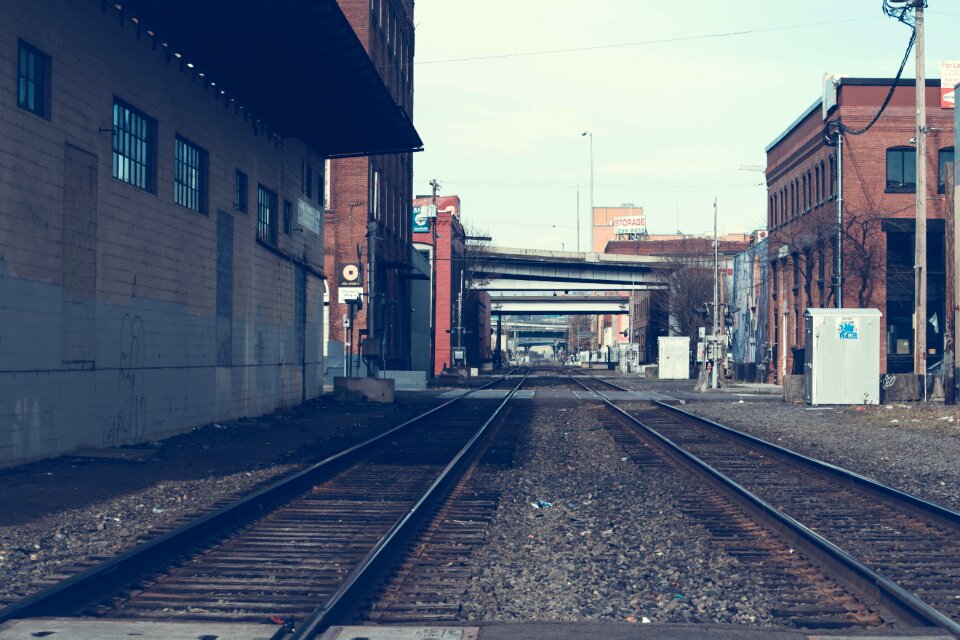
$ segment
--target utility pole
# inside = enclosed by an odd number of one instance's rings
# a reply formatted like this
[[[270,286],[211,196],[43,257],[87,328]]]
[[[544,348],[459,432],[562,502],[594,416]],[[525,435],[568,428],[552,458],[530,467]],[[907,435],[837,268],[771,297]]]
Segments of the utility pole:
[[[843,173],[842,165],[843,135],[842,130],[837,132],[837,161],[836,165],[837,183],[837,226],[835,272],[834,277],[836,296],[835,307],[839,309],[843,307],[843,189],[842,177]]]
[[[580,205],[579,194],[580,196],[579,189],[581,185],[577,184],[576,191],[576,234],[576,242],[577,252],[580,253],[580,210],[579,203]]]
[[[718,389],[718,371],[719,365],[718,361],[719,349],[719,271],[718,248],[717,219],[717,199],[715,196],[714,209],[714,283],[713,306],[713,338],[711,346],[711,354],[713,357],[713,364],[711,380],[711,388]]]
[[[436,369],[436,347],[438,339],[436,332],[437,298],[436,291],[436,280],[438,271],[437,267],[438,243],[438,235],[437,231],[438,217],[428,218],[430,224],[432,241],[431,272],[431,316],[430,318],[431,340],[430,368],[432,377]],[[432,194],[432,204],[436,213],[437,201],[437,196],[442,186],[440,182],[435,179],[431,179],[429,183]]]
[[[594,217],[593,219],[595,205],[594,194],[594,171],[593,148],[593,135],[591,131],[584,131],[581,136],[589,136],[590,144],[589,148],[590,168],[590,212],[591,226],[593,223]]]
[[[945,169],[945,199],[946,209],[945,232],[945,287],[946,291],[944,343],[943,348],[943,383],[945,404],[952,405],[956,403],[955,382],[956,354],[956,310],[957,306],[956,271],[958,257],[955,250],[957,217],[955,203],[954,163],[947,163]]]
[[[927,352],[926,337],[927,325],[926,246],[926,132],[924,36],[924,22],[923,1],[913,3],[915,11],[916,49],[915,57],[916,62],[916,199],[915,246],[915,293],[914,338],[915,374],[920,376],[924,389],[923,397],[926,401],[926,358]]]

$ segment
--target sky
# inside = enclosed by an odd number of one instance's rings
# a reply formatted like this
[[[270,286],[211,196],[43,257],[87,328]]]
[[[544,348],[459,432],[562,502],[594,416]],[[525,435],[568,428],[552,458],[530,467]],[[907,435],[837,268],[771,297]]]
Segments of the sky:
[[[881,0],[770,0],[766,2],[687,0],[659,3],[630,0],[416,0],[414,21],[416,28],[414,121],[426,148],[414,156],[414,193],[430,194],[430,179],[440,180],[443,194],[461,196],[462,218],[471,230],[491,235],[496,246],[576,250],[578,202],[580,250],[589,250],[590,142],[581,132],[593,132],[594,206],[618,206],[627,202],[644,208],[650,233],[702,233],[712,230],[715,197],[721,232],[745,232],[764,226],[766,194],[762,172],[740,168],[765,165],[765,147],[821,95],[824,72],[857,77],[894,77],[910,35],[909,28],[883,14]],[[939,60],[960,60],[960,0],[930,0],[926,15],[926,77],[939,78]],[[576,51],[520,56],[512,54],[580,48]],[[915,78],[915,63],[912,55],[903,76]]]

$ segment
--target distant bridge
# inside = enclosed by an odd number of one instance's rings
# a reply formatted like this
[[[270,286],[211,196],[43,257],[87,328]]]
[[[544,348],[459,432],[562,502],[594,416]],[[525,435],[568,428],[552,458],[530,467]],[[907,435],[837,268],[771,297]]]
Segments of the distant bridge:
[[[491,296],[491,315],[549,315],[556,314],[577,315],[628,314],[629,302],[629,297],[621,295],[597,295],[593,296]]]

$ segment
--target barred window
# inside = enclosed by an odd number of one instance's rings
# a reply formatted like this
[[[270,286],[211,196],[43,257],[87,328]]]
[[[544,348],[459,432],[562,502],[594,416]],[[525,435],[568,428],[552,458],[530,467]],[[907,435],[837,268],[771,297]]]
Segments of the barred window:
[[[288,200],[284,200],[283,205],[283,233],[286,235],[291,235],[292,231],[292,220],[293,212],[292,203]]]
[[[203,214],[206,210],[205,198],[206,188],[206,151],[177,135],[175,139],[175,203]]]
[[[242,212],[246,213],[248,204],[248,179],[247,175],[239,170],[236,171],[234,208]]]
[[[954,162],[954,147],[939,149],[938,158],[938,193],[944,193],[945,189],[947,174],[947,164]]]
[[[264,187],[263,185],[258,185],[258,237],[263,240],[272,243],[276,243],[277,237],[277,194]]]
[[[48,96],[50,57],[23,41],[19,41],[18,62],[18,87],[17,92],[18,106],[41,117],[48,118],[49,114]]]
[[[112,161],[114,178],[148,191],[154,192],[155,142],[155,122],[139,111],[115,98],[113,110],[113,146]]]

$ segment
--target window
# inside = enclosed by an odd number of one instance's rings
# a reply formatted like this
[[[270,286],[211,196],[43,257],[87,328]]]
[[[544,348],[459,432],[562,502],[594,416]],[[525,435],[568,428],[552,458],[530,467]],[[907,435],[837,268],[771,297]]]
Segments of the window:
[[[916,189],[916,150],[911,147],[897,147],[886,150],[886,192],[913,193]]]
[[[276,221],[277,211],[277,194],[264,187],[263,185],[258,185],[258,238],[271,243],[275,243],[277,239],[277,225]]]
[[[803,210],[806,211],[809,205],[808,194],[808,184],[807,177],[805,174],[802,178]]]
[[[283,203],[283,233],[286,235],[291,235],[292,231],[292,222],[293,210],[292,203],[288,200],[285,199]]]
[[[820,194],[819,199],[821,203],[826,199],[826,186],[827,176],[825,170],[825,164],[821,159],[819,166],[821,181]]]
[[[829,194],[831,198],[836,196],[836,168],[834,158],[831,154],[829,161]]]
[[[817,205],[822,202],[821,185],[821,178],[820,169],[819,165],[815,165],[814,175],[815,177],[815,190],[814,201]]]
[[[234,208],[242,212],[246,213],[248,204],[248,179],[247,175],[239,170],[236,171],[235,188]]]
[[[331,162],[328,158],[324,161],[323,182],[323,189],[322,193],[323,201],[323,206],[325,210],[329,210],[331,207],[331,185],[332,181]]]
[[[954,162],[954,147],[947,147],[949,148],[940,149],[938,156],[938,193],[944,193],[947,175],[946,172],[946,164]]]
[[[372,193],[372,204],[371,211],[373,220],[379,220],[380,214],[380,170],[373,170]]]
[[[113,177],[132,185],[154,193],[155,141],[155,122],[140,112],[120,100],[115,99],[113,114]]]
[[[49,118],[49,93],[50,57],[23,41],[19,41],[18,64],[18,106],[41,117]]]
[[[313,198],[313,168],[311,163],[307,163],[306,168],[306,194],[307,198]]]
[[[176,204],[201,213],[206,212],[206,151],[184,139],[178,135],[175,139],[175,156],[174,195]]]

